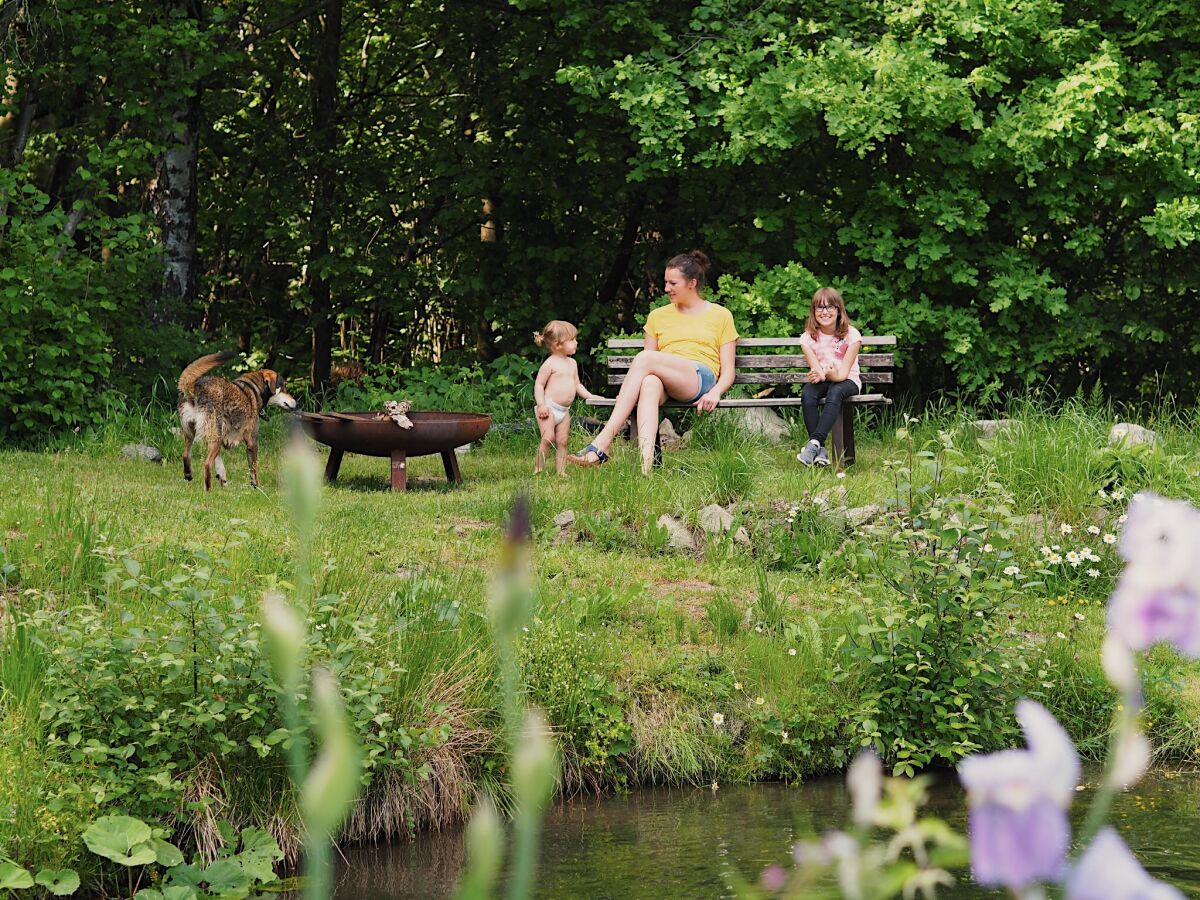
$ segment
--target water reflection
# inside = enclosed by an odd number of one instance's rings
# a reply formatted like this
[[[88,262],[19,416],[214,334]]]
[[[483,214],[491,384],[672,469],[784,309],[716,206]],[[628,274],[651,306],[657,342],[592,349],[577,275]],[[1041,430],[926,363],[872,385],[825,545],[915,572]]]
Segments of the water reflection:
[[[715,793],[708,789],[642,789],[623,796],[578,799],[558,805],[547,817],[539,875],[538,897],[598,900],[610,898],[731,896],[727,875],[735,872],[752,879],[770,863],[790,864],[790,847],[798,840],[847,823],[850,801],[841,778],[828,778],[793,786],[770,784],[722,787]],[[1119,831],[1151,873],[1174,883],[1190,896],[1200,896],[1200,775],[1157,772],[1118,800],[1113,819]],[[450,897],[466,863],[461,829],[422,835],[410,844],[348,848],[337,878],[336,900],[401,900]],[[965,831],[964,800],[949,772],[936,779],[929,809]],[[949,896],[984,897],[1000,895],[961,883]],[[1084,790],[1076,806],[1076,827],[1080,827],[1090,791]]]

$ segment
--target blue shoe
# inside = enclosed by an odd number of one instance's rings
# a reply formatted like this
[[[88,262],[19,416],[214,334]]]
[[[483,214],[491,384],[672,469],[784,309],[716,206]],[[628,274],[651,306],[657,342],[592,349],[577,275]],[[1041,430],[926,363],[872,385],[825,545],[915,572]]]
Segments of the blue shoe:
[[[594,444],[590,443],[577,454],[572,454],[568,456],[568,461],[577,466],[584,467],[597,467],[609,461],[609,455],[603,451],[598,449]],[[592,459],[588,458],[588,454],[594,454],[596,458]]]

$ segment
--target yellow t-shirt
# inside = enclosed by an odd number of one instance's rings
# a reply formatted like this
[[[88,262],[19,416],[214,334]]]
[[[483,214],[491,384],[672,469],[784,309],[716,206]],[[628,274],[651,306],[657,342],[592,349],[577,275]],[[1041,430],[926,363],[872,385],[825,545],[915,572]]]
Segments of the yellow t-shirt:
[[[672,303],[652,310],[646,320],[645,329],[646,334],[655,338],[660,351],[670,353],[707,366],[719,377],[720,373],[720,347],[724,344],[739,338],[731,313],[723,307],[710,302],[702,311],[692,314],[680,313]]]

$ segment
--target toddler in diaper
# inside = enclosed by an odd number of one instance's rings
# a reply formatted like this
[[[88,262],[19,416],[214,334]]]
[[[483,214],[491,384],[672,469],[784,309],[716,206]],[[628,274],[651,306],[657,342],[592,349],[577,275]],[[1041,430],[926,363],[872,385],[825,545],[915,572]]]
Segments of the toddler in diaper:
[[[542,473],[551,445],[555,448],[556,472],[565,475],[570,419],[570,407],[576,396],[586,399],[596,397],[579,380],[577,364],[573,357],[578,347],[576,327],[569,322],[555,320],[548,323],[541,332],[533,334],[535,343],[549,350],[549,355],[536,376],[534,393],[538,428],[541,436],[536,458],[534,474]]]

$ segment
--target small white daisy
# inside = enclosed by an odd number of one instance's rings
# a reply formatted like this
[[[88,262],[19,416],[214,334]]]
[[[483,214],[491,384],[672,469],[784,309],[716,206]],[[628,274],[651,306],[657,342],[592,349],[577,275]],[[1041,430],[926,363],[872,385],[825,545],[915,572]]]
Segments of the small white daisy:
[[[1125,496],[1125,493],[1123,489],[1117,489],[1112,492],[1111,496],[1113,500],[1119,501],[1123,500]]]
[[[983,547],[983,552],[988,553],[992,552],[994,548],[990,543],[986,543]]]
[[[1056,633],[1056,637],[1060,639],[1066,639],[1066,636],[1063,632],[1059,631],[1057,632]]]
[[[738,691],[742,691],[742,683],[739,681],[735,681],[734,685],[734,689]]]
[[[1097,578],[1100,574],[1099,570],[1090,567],[1087,571],[1087,575],[1092,578]]]
[[[715,726],[719,727],[724,724],[725,718],[723,714],[719,712],[713,714],[712,719]]]
[[[1065,535],[1073,533],[1073,527],[1068,523],[1065,522],[1060,525],[1060,530],[1061,534]]]
[[[1053,565],[1057,565],[1063,562],[1063,557],[1057,553],[1053,553],[1048,557],[1047,562]]]
[[[1110,533],[1105,533],[1102,539],[1105,544],[1109,545],[1113,545],[1117,542],[1117,538],[1114,534]]]
[[[1089,525],[1087,528],[1088,533],[1092,535],[1099,535],[1101,530],[1098,526],[1094,525]]]
[[[1012,576],[1016,576],[1020,574],[1020,570],[1018,566],[1014,565],[1010,565],[1003,570],[1005,575]]]
[[[1080,612],[1074,613],[1074,618],[1078,621],[1085,621],[1085,615]]]
[[[1117,520],[1118,524],[1124,524],[1127,520],[1128,516],[1125,514],[1121,514]]]
[[[1074,551],[1068,551],[1066,554],[1066,561],[1073,567],[1078,567],[1082,561],[1080,554]]]
[[[1048,556],[1053,552],[1050,546],[1044,545],[1040,548],[1041,555]]]
[[[782,731],[781,733],[782,741],[786,743],[789,739],[789,735],[787,731]]]
[[[793,657],[797,655],[797,652],[795,648],[789,648],[787,652],[789,656],[793,656]]]
[[[839,479],[843,479],[846,477],[846,473],[843,471],[838,471],[835,476]]]

